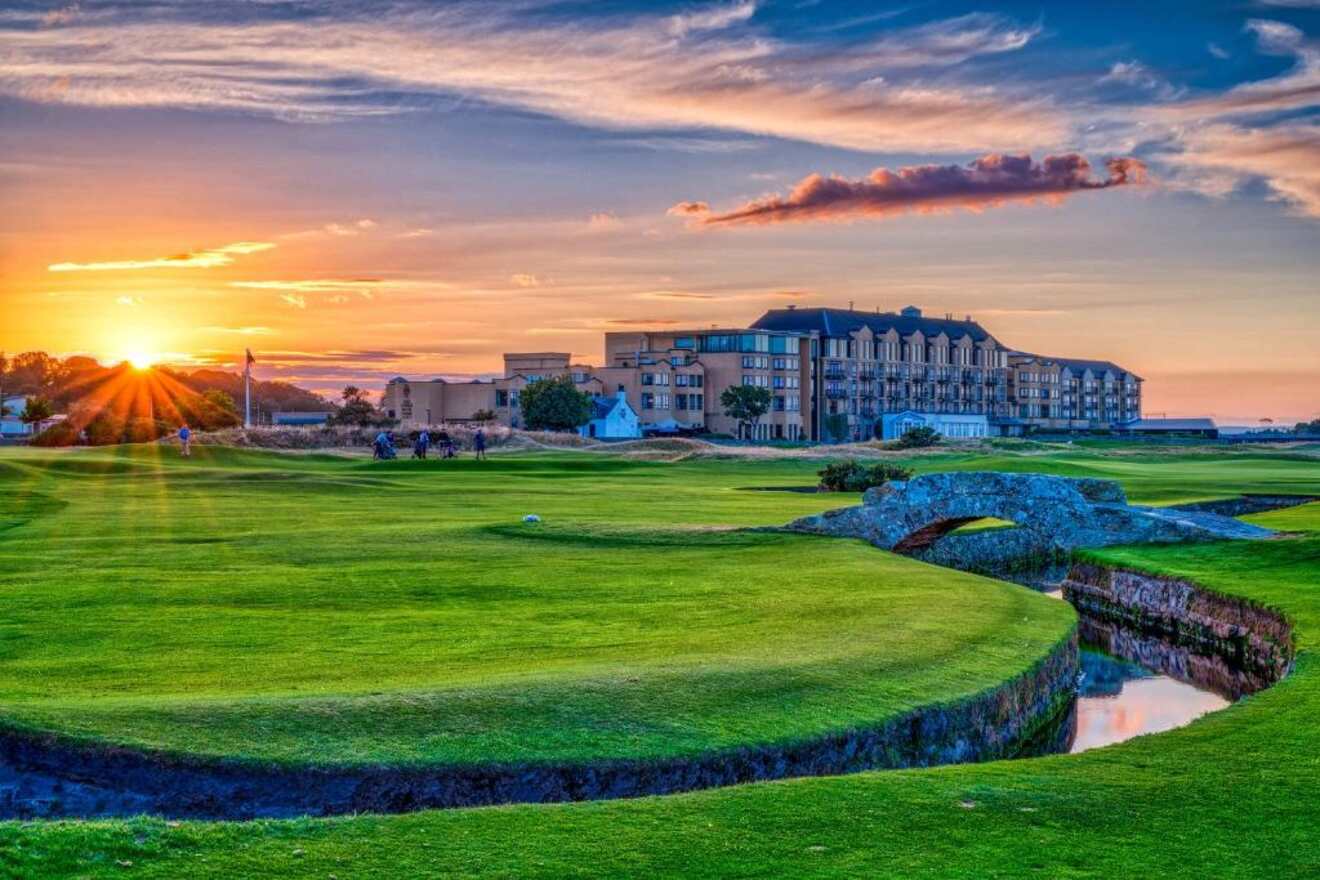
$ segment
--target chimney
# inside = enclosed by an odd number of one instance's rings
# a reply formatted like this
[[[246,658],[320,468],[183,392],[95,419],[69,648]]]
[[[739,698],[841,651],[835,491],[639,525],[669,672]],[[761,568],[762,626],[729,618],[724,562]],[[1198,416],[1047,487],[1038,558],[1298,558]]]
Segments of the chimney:
[[[922,315],[921,309],[913,305],[909,305],[902,309],[900,314],[904,317],[920,318]]]
[[[796,309],[796,304],[790,304],[787,306],[787,310],[792,311]]]

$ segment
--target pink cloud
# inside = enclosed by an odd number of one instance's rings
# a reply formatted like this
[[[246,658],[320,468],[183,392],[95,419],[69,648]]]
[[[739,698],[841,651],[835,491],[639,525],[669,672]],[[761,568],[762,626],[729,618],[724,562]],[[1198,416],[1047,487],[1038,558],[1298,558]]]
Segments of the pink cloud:
[[[1116,158],[1106,161],[1107,178],[1093,178],[1088,160],[1076,153],[1045,157],[1039,164],[1026,155],[989,154],[965,166],[951,165],[906,166],[895,171],[879,167],[862,180],[813,174],[801,180],[787,196],[770,196],[747,203],[729,212],[706,216],[701,225],[754,225],[796,221],[844,220],[866,217],[884,217],[908,212],[931,213],[957,210],[980,211],[1012,201],[1057,200],[1074,193],[1145,182],[1145,166],[1134,158]]]

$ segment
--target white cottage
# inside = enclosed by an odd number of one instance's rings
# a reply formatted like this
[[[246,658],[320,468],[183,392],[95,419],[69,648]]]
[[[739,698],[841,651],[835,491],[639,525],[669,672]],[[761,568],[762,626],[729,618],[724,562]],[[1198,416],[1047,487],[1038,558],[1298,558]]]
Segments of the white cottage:
[[[579,429],[582,436],[599,439],[630,439],[642,437],[639,416],[627,401],[625,391],[621,390],[614,396],[595,396],[592,400],[592,416],[589,422]]]

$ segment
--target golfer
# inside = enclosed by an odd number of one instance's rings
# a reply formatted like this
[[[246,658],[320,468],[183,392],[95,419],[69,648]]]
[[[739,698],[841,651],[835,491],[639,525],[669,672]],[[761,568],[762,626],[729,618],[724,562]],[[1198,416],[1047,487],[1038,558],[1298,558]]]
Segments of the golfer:
[[[185,424],[178,430],[178,436],[181,446],[181,453],[182,457],[190,457],[190,451],[191,429]]]

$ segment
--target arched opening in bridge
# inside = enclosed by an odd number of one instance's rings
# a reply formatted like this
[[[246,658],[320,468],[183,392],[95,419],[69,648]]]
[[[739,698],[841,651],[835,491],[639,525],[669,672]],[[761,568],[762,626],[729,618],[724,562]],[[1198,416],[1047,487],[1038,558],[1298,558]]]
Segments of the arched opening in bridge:
[[[911,554],[929,548],[942,539],[948,536],[969,536],[985,532],[1016,528],[1018,524],[1012,521],[992,516],[955,517],[936,520],[908,534],[893,547],[895,553]]]

